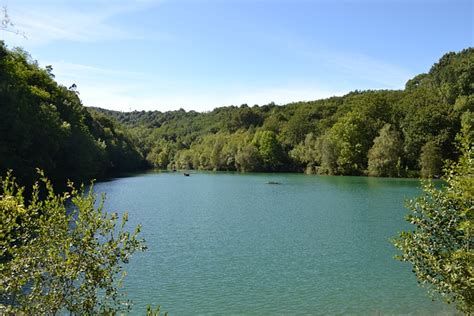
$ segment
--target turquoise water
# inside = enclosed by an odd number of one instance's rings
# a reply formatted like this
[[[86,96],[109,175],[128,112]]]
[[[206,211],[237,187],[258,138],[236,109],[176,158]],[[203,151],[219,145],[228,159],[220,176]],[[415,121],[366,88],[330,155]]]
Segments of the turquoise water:
[[[397,252],[389,240],[399,232],[410,228],[403,218],[406,213],[403,201],[420,193],[418,180],[356,177],[326,177],[295,174],[260,174],[192,173],[189,178],[177,173],[164,173],[156,172],[99,183],[95,186],[96,192],[107,192],[106,207],[110,210],[128,210],[131,225],[142,224],[144,237],[149,248],[147,252],[136,255],[126,268],[128,272],[124,288],[134,303],[133,314],[144,314],[146,304],[160,305],[172,315],[205,314],[365,314],[382,315],[405,314],[416,315],[451,314],[451,307],[439,302],[432,302],[424,290],[418,286],[409,264],[398,262],[392,258]],[[266,184],[275,180],[282,185]]]

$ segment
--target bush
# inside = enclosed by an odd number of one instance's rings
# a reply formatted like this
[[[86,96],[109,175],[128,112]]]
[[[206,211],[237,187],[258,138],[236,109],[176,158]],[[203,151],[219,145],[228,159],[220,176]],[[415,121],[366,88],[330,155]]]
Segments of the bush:
[[[24,197],[24,189],[18,186],[10,173],[1,181],[0,210],[0,314],[54,314],[68,312],[74,314],[110,314],[130,309],[130,302],[118,291],[125,273],[122,266],[129,261],[130,256],[136,251],[145,249],[144,241],[137,238],[141,228],[138,226],[133,233],[126,231],[127,214],[125,213],[120,222],[116,213],[108,213],[103,210],[104,196],[95,208],[96,196],[91,188],[86,191],[83,186],[79,191],[69,184],[70,192],[56,195],[49,180],[40,171],[41,181],[33,186],[31,197],[27,202]]]
[[[415,230],[410,232],[402,232],[394,243],[402,252],[400,260],[412,263],[414,272],[421,284],[429,288],[430,292],[440,294],[448,302],[454,302],[459,310],[468,314],[474,312],[474,254],[472,247],[474,240],[472,233],[474,225],[474,147],[472,139],[472,124],[464,124],[463,129],[462,145],[460,147],[462,154],[458,162],[452,164],[446,170],[445,180],[447,184],[439,190],[429,181],[425,183],[423,196],[409,202],[408,206],[412,212],[406,219],[415,226]]]

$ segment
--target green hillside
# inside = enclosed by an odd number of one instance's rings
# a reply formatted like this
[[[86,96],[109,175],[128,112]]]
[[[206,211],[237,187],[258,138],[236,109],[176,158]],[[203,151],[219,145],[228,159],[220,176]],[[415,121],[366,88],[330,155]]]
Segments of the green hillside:
[[[273,103],[261,106],[244,105],[217,108],[211,112],[201,113],[181,110],[168,112],[150,111],[119,112],[95,108],[90,112],[110,115],[124,125],[137,140],[141,151],[151,165],[162,168],[252,171],[305,171],[309,173],[327,174],[389,176],[407,176],[414,175],[435,176],[440,175],[444,160],[457,158],[454,142],[460,127],[461,115],[470,115],[474,104],[474,48],[469,48],[457,53],[447,53],[425,74],[420,74],[409,80],[403,90],[355,91],[343,96],[308,102],[301,102],[278,106]]]
[[[75,87],[66,88],[55,81],[50,67],[43,69],[25,52],[19,49],[10,50],[0,40],[0,174],[4,175],[10,168],[23,184],[31,183],[36,175],[36,168],[40,168],[57,183],[65,183],[66,179],[81,181],[110,175],[119,172],[134,170],[147,166],[144,159],[125,130],[108,117],[95,112],[91,113],[82,105]]]

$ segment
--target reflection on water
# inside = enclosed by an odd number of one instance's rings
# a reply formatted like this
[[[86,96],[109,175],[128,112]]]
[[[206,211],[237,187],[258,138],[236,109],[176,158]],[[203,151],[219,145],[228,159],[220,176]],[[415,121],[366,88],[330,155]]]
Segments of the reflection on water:
[[[209,173],[193,173],[188,178],[179,173],[150,173],[96,184],[96,191],[107,193],[107,208],[113,210],[129,210],[131,225],[141,223],[149,249],[146,253],[136,255],[127,269],[129,273],[124,288],[135,303],[134,314],[143,314],[146,304],[162,304],[162,309],[175,314],[213,313],[222,314],[342,314],[451,314],[451,307],[430,300],[423,289],[419,288],[408,264],[393,260],[396,251],[389,241],[397,232],[410,228],[404,220],[404,200],[420,194],[419,180],[354,177],[326,177],[291,174],[245,174]],[[271,181],[282,183],[278,185],[266,184]]]

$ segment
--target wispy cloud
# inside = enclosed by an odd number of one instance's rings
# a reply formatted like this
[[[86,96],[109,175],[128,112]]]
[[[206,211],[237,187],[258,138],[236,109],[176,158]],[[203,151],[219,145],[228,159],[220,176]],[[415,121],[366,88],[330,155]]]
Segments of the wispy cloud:
[[[93,64],[92,60],[78,60],[82,64],[70,62],[67,55],[63,56],[64,60],[40,61],[44,65],[52,64],[58,81],[67,86],[73,83],[78,85],[84,105],[89,106],[97,106],[120,110],[168,110],[180,107],[202,111],[211,110],[217,106],[248,104],[265,104],[271,102],[282,104],[295,101],[312,100],[343,94],[353,89],[380,88],[400,88],[413,74],[408,70],[376,57],[361,53],[346,51],[342,52],[320,44],[309,38],[303,38],[272,27],[271,34],[261,34],[261,41],[272,42],[267,46],[278,50],[286,47],[290,63],[296,60],[307,65],[307,69],[301,75],[289,72],[279,76],[263,76],[258,84],[247,84],[243,76],[237,77],[240,82],[235,82],[233,78],[213,78],[201,83],[192,69],[178,73],[163,71],[162,75],[168,78],[160,78],[158,67],[154,67],[153,60],[149,62],[150,67],[139,72],[104,68]],[[121,18],[161,4],[164,0],[92,0],[82,1],[76,6],[74,2],[55,0],[0,0],[0,5],[6,5],[17,28],[28,36],[28,40],[7,33],[1,34],[10,46],[22,46],[28,48],[35,45],[43,46],[60,41],[89,43],[111,41],[118,42],[129,39],[149,40],[158,37],[171,38],[155,29],[149,34],[142,30],[138,33],[131,23],[120,23]],[[257,27],[251,35],[258,37]],[[125,63],[122,68],[127,69]]]
[[[262,105],[274,102],[277,104],[284,104],[304,100],[311,100],[325,98],[336,95],[341,95],[341,93],[332,93],[311,88],[297,88],[287,87],[279,89],[277,88],[271,88],[254,91],[239,91],[232,93],[223,95],[219,94],[181,91],[181,94],[166,94],[151,96],[145,96],[141,94],[136,96],[123,93],[122,87],[111,87],[103,86],[100,88],[92,87],[83,87],[81,97],[83,95],[84,105],[89,106],[96,106],[123,111],[140,110],[159,110],[161,111],[174,110],[181,108],[188,110],[205,111],[209,111],[217,107],[232,105],[239,105],[245,103],[251,105],[257,104]]]
[[[81,2],[80,6],[72,2],[52,0],[41,1],[14,0],[16,1],[0,0],[0,5],[6,7],[17,29],[26,34],[28,40],[8,34],[1,34],[11,45],[41,45],[60,40],[76,42],[91,42],[111,40],[136,39],[142,38],[141,33],[112,22],[115,17],[142,10],[160,3],[162,1],[152,0],[133,0],[89,1]]]
[[[259,88],[247,87],[236,89],[222,87],[219,91],[199,90],[183,85],[176,88],[170,87],[155,88],[151,85],[143,86],[136,86],[108,83],[104,83],[99,86],[87,84],[78,87],[85,106],[96,106],[123,111],[138,110],[157,110],[164,111],[182,108],[187,110],[208,111],[220,106],[247,104],[252,105],[256,104],[263,105],[272,102],[279,104],[284,104],[292,102],[319,99],[342,94],[346,92],[325,90],[314,86],[290,86]]]
[[[363,85],[366,83],[373,89],[398,89],[404,86],[405,82],[412,77],[415,73],[398,65],[393,64],[380,58],[358,52],[351,50],[341,51],[317,42],[311,39],[302,37],[297,34],[287,32],[286,30],[278,30],[271,34],[261,34],[262,39],[273,42],[279,47],[284,47],[300,58],[306,61],[309,67],[312,67],[326,73],[319,73],[320,76],[329,77],[337,77],[342,79],[350,84],[350,82],[357,82],[360,86],[352,86],[351,89],[364,89]],[[339,78],[338,82],[341,83]]]
[[[321,59],[333,69],[333,71],[338,71],[341,73],[351,77],[357,81],[366,81],[377,84],[377,88],[396,89],[401,88],[408,79],[413,76],[413,73],[401,67],[366,55],[354,53],[350,55],[348,54],[332,52],[333,53],[314,53],[311,55],[315,58]]]
[[[82,80],[110,81],[111,79],[136,80],[145,80],[150,76],[144,73],[124,70],[109,69],[93,66],[74,63],[63,61],[54,61],[50,62],[43,62],[44,65],[53,65],[53,73],[62,81],[71,80],[84,81]]]
[[[146,73],[123,70],[111,69],[62,61],[48,61],[42,63],[43,66],[52,65],[57,81],[66,86],[77,84],[80,95],[84,105],[100,107],[124,111],[137,110],[159,110],[163,111],[183,108],[187,110],[208,111],[220,106],[237,105],[245,103],[252,105],[257,104],[261,105],[270,103],[283,104],[299,101],[308,101],[343,94],[348,91],[332,90],[319,83],[298,82],[294,81],[286,84],[259,86],[232,83],[212,86],[212,88],[205,84],[187,81],[183,79],[162,78],[156,74],[151,75]]]

